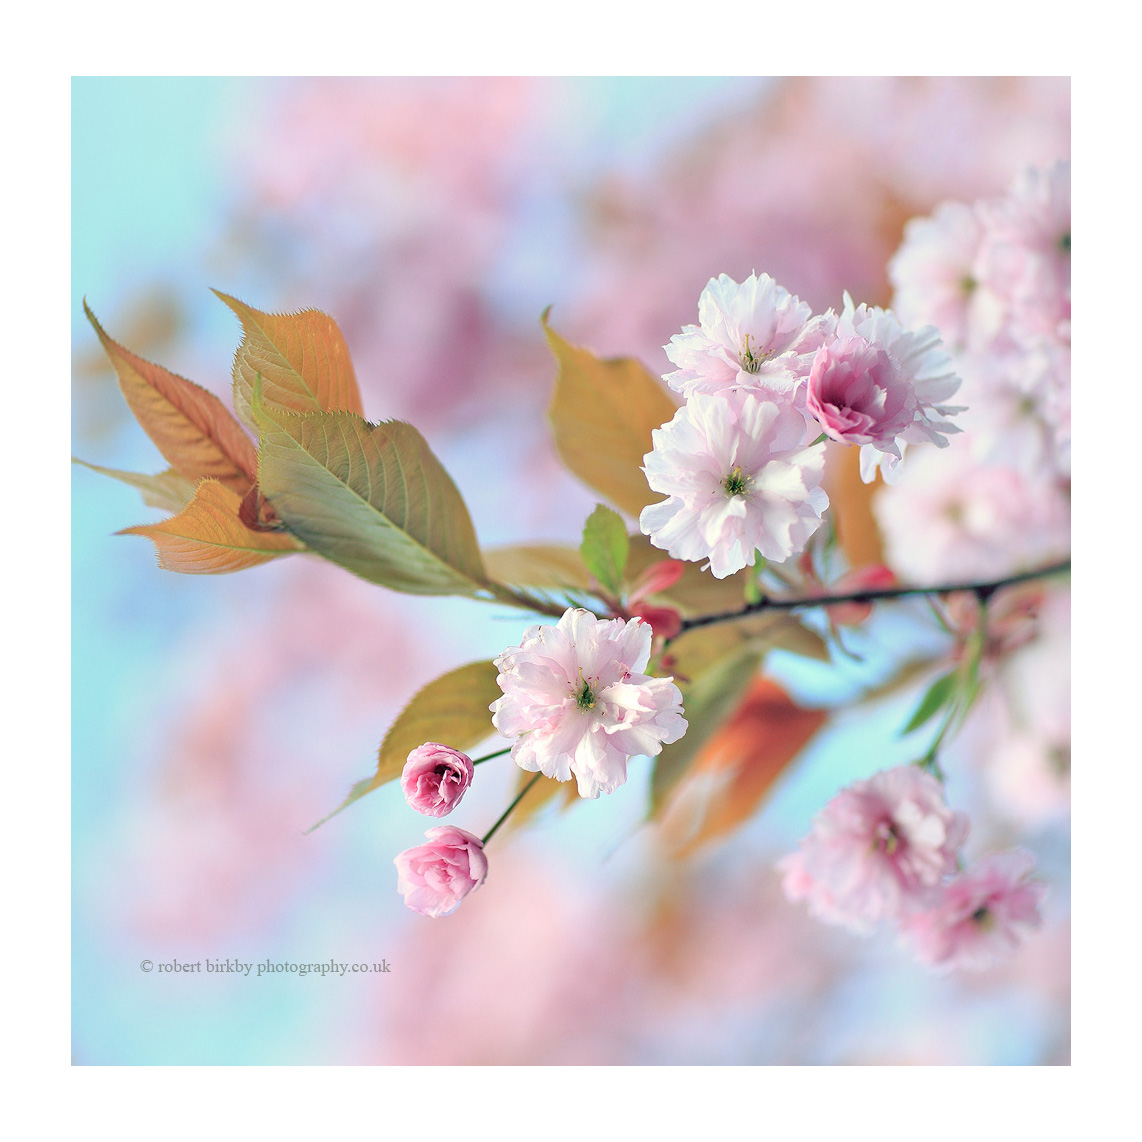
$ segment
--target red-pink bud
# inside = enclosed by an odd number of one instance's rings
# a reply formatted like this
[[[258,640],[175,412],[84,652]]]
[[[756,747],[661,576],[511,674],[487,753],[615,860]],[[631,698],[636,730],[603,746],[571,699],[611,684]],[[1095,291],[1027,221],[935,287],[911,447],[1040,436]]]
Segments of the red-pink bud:
[[[677,582],[685,571],[685,564],[682,560],[666,559],[652,564],[646,568],[634,585],[629,600],[632,605],[649,596],[666,590]]]
[[[674,638],[681,630],[682,619],[680,613],[674,608],[656,606],[644,603],[638,603],[631,608],[632,615],[649,623],[652,628],[655,638],[670,639]]]

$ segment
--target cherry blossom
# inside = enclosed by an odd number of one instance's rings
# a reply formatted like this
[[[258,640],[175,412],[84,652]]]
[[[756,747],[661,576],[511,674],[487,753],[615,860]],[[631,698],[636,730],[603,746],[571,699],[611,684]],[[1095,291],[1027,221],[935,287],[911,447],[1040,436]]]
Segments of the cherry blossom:
[[[957,852],[969,832],[967,815],[948,809],[940,782],[913,764],[882,771],[841,791],[820,811],[798,850],[779,863],[785,873],[784,888],[789,900],[807,899],[810,911],[821,919],[866,932],[882,920],[929,903],[929,894],[956,866]]]
[[[989,578],[1016,572],[1065,555],[1069,548],[1069,499],[1054,485],[1037,483],[1017,468],[1006,464],[979,464],[966,434],[945,450],[922,449],[909,457],[905,477],[894,486],[883,489],[873,502],[873,510],[884,538],[887,562],[902,579],[918,583],[952,582],[975,578]]]
[[[809,358],[828,332],[830,319],[813,316],[811,308],[764,273],[758,277],[755,273],[740,284],[725,274],[710,280],[699,299],[699,326],[688,325],[665,347],[667,355],[680,369],[663,377],[672,388],[684,393],[720,393],[736,387],[768,392],[771,396],[792,397],[806,376]]]
[[[885,350],[860,338],[837,338],[820,348],[814,356],[808,383],[807,408],[828,436],[838,442],[860,446],[871,445],[900,459],[896,438],[914,421],[917,408],[915,389],[905,378],[900,367]]]
[[[824,462],[824,448],[805,446],[806,425],[801,413],[740,388],[720,396],[692,395],[670,422],[652,433],[653,451],[644,457],[644,471],[651,489],[667,494],[669,499],[642,509],[640,527],[653,544],[679,559],[694,561],[708,560],[712,574],[720,579],[755,563],[758,550],[767,560],[782,561],[801,550],[819,525],[829,500],[820,485]]]
[[[911,421],[889,442],[881,434],[861,447],[861,477],[866,482],[872,482],[879,467],[886,482],[898,480],[904,444],[931,442],[942,448],[948,445],[947,436],[962,431],[947,418],[963,409],[943,403],[955,394],[961,382],[934,326],[926,326],[917,331],[906,331],[892,311],[865,305],[855,306],[849,294],[844,292],[844,309],[836,323],[835,337],[843,343],[849,341],[863,342],[885,353],[899,374],[881,366],[874,387],[896,392],[903,383],[911,386],[915,400]]]
[[[480,839],[462,829],[451,826],[440,826],[427,831],[426,838],[430,843],[402,851],[394,860],[398,873],[398,891],[404,896],[406,905],[413,910],[429,917],[445,916],[454,911],[464,897],[484,882],[489,867]]]
[[[943,888],[935,906],[902,919],[901,934],[922,961],[946,969],[983,970],[1016,949],[1028,934],[1042,925],[1039,905],[1045,893],[1045,885],[1029,878],[1035,859],[1024,849],[990,855],[948,882]]]
[[[402,789],[410,806],[423,814],[438,817],[448,815],[460,801],[470,785],[474,774],[473,762],[467,755],[439,743],[428,742],[410,752],[401,776]]]
[[[555,625],[535,625],[526,630],[518,646],[508,648],[495,661],[503,696],[491,704],[492,722],[502,735],[516,739],[510,755],[523,770],[540,772],[561,782],[577,778],[579,796],[590,798],[613,791],[625,782],[629,757],[639,755],[654,756],[685,733],[688,724],[682,716],[681,694],[671,679],[646,676],[652,641],[652,626],[638,619],[601,620],[586,610],[569,608]]]

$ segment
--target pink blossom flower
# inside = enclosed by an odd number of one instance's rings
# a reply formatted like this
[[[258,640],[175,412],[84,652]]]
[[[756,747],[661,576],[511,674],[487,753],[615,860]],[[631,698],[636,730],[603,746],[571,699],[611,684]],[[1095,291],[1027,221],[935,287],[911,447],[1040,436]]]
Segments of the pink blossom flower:
[[[1027,168],[1016,178],[1005,197],[983,201],[979,208],[985,224],[985,238],[981,255],[981,271],[990,286],[1008,301],[1015,335],[1022,340],[1043,337],[1069,344],[1071,308],[1071,207],[1069,162],[1058,162],[1048,170]]]
[[[484,882],[489,867],[480,839],[462,829],[452,826],[440,826],[427,831],[426,836],[430,843],[402,851],[394,860],[398,873],[398,891],[404,896],[406,905],[413,910],[427,916],[436,917],[450,914],[468,894]]]
[[[591,798],[613,791],[626,781],[628,759],[634,755],[656,756],[664,745],[680,739],[688,726],[682,715],[680,691],[669,678],[654,678],[643,673],[650,659],[652,627],[638,619],[600,620],[583,609],[569,609],[555,625],[535,625],[526,631],[519,646],[506,649],[495,661],[500,670],[497,681],[505,694],[491,705],[493,723],[502,735],[515,739],[511,758],[524,770],[541,772],[561,782],[577,777],[579,796]]]
[[[1030,932],[1040,927],[1042,922],[1038,907],[1046,891],[1043,883],[1028,879],[1035,859],[1023,849],[991,855],[945,884],[934,907],[903,918],[900,931],[921,961],[947,969],[982,970],[1016,949]]]
[[[814,356],[808,382],[807,408],[830,438],[846,444],[871,445],[900,459],[896,438],[914,421],[917,406],[915,390],[905,378],[899,365],[885,350],[861,338],[837,338],[822,346]]]
[[[771,395],[791,396],[806,375],[809,355],[819,346],[828,330],[828,320],[813,317],[811,308],[765,274],[752,274],[741,285],[725,274],[709,281],[699,300],[700,326],[688,325],[665,348],[668,357],[681,368],[663,377],[673,389],[685,393],[719,393],[735,387],[769,391]]]
[[[401,776],[401,786],[409,805],[421,813],[440,818],[450,813],[460,801],[470,785],[474,774],[473,763],[467,755],[438,743],[428,742],[410,752]]]
[[[923,585],[1005,575],[1065,555],[1069,549],[1069,498],[1053,484],[1037,484],[1012,466],[978,463],[966,435],[944,452],[924,448],[909,457],[905,476],[897,485],[882,489],[873,502],[873,510],[885,541],[886,561],[902,579]]]
[[[911,386],[915,396],[911,419],[897,435],[891,447],[879,436],[861,448],[861,477],[866,482],[872,482],[879,467],[887,483],[896,482],[903,451],[898,445],[931,442],[942,448],[948,445],[947,435],[962,431],[947,418],[963,409],[944,404],[959,388],[961,381],[941,343],[939,331],[932,325],[914,332],[905,330],[892,311],[865,305],[855,306],[846,291],[843,312],[837,320],[835,333],[838,340],[861,340],[884,352],[899,370],[899,379],[893,378],[891,388],[895,392],[902,381]],[[888,371],[881,369],[882,384],[888,385]]]
[[[820,522],[829,500],[820,485],[824,462],[824,447],[805,447],[806,423],[801,413],[740,388],[718,396],[692,395],[669,423],[652,433],[653,451],[644,457],[644,471],[651,489],[667,494],[669,499],[642,509],[639,524],[652,543],[676,558],[693,561],[708,559],[712,574],[720,579],[755,563],[757,550],[767,559],[780,562],[803,549]]]
[[[880,772],[841,791],[816,817],[812,830],[797,850],[779,863],[785,874],[784,889],[789,900],[806,899],[814,916],[866,932],[883,918],[892,918],[929,902],[929,892],[956,868],[956,855],[968,832],[968,817],[947,807],[940,782],[914,765],[904,765]]]
[[[984,233],[976,207],[957,202],[943,202],[927,217],[912,218],[905,224],[903,242],[886,267],[894,289],[892,308],[903,324],[916,327],[929,324],[937,326],[946,345],[957,350],[989,343],[998,331],[1005,310],[1001,299],[981,281],[982,271],[978,262]]]

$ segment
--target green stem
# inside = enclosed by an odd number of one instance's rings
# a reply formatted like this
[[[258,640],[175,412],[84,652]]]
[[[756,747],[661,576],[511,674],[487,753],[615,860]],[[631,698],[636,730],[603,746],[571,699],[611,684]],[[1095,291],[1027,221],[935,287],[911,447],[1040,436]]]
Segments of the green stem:
[[[472,759],[473,766],[477,765],[510,752],[513,747],[510,746],[477,759]]]
[[[542,776],[542,772],[537,772],[533,778],[528,782],[482,839],[481,844],[485,846],[525,796]]]

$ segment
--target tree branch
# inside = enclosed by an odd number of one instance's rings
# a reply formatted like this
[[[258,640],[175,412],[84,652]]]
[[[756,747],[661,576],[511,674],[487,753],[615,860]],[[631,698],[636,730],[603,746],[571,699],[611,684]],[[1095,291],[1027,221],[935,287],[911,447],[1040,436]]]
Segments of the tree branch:
[[[790,610],[801,607],[816,607],[844,603],[860,603],[918,595],[930,595],[968,591],[985,601],[998,590],[1016,584],[1070,571],[1070,558],[1048,566],[990,581],[950,584],[934,586],[882,588],[837,595],[819,595],[807,597],[763,597],[759,602],[746,605],[738,610],[705,615],[682,620],[680,634],[692,629],[721,622],[730,621],[767,610]]]

